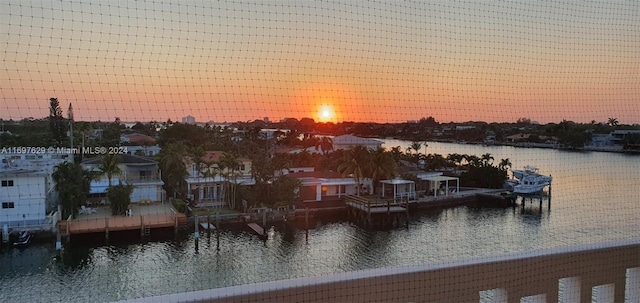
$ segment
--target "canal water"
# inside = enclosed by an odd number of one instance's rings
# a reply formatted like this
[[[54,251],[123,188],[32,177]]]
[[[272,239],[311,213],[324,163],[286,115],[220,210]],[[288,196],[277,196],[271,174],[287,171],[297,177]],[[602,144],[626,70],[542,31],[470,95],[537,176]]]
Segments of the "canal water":
[[[113,235],[111,245],[104,245],[102,235],[75,238],[61,259],[55,258],[54,243],[35,243],[23,251],[4,248],[0,253],[0,302],[39,302],[43,301],[92,302],[109,301],[291,278],[311,276],[390,266],[422,264],[446,260],[454,260],[565,246],[634,238],[640,237],[640,156],[609,153],[561,151],[557,150],[437,143],[429,142],[422,152],[446,155],[450,153],[480,155],[491,152],[497,162],[506,157],[518,168],[528,164],[538,166],[541,172],[554,176],[551,211],[544,206],[540,211],[538,203],[527,204],[526,208],[485,208],[463,207],[435,210],[419,214],[413,214],[408,228],[379,231],[369,231],[339,219],[315,222],[307,241],[304,230],[277,226],[270,231],[270,238],[265,243],[247,229],[237,228],[221,232],[218,251],[216,237],[202,234],[197,246],[192,232],[184,231],[175,239],[171,230],[156,234],[150,242],[138,243],[136,233],[124,234],[119,241]],[[409,142],[386,140],[385,147],[401,146],[403,151]]]

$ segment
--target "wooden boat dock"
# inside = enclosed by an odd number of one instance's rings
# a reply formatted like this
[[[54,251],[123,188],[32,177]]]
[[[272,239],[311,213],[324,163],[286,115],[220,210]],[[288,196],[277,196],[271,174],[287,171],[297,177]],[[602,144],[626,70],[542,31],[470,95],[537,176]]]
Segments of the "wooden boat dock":
[[[74,219],[62,220],[58,222],[58,227],[63,236],[69,237],[76,234],[99,233],[105,233],[105,236],[108,240],[109,232],[120,231],[140,230],[142,235],[149,235],[152,229],[161,228],[173,227],[177,230],[178,226],[185,225],[187,221],[186,215],[177,212],[168,204],[163,204],[139,205],[131,205],[132,215],[121,215],[115,216],[111,215],[111,209],[107,206],[98,207],[94,209],[95,211],[89,214],[80,214]]]
[[[403,221],[408,222],[409,202],[409,198],[398,198],[382,199],[350,195],[345,197],[345,203],[349,211],[350,216],[357,222],[364,224],[366,226],[387,226],[389,225],[396,226]]]

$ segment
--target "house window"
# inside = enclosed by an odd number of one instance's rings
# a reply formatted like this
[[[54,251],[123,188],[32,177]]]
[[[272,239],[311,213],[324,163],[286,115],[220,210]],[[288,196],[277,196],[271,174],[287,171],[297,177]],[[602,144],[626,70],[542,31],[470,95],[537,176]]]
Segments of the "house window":
[[[241,171],[245,171],[246,167],[245,168],[245,164],[241,164],[240,166],[239,164],[239,170]]]
[[[4,187],[13,187],[14,185],[14,181],[12,180],[2,180],[1,182],[1,186]]]
[[[15,208],[14,202],[2,202],[2,208],[5,209],[11,209]]]

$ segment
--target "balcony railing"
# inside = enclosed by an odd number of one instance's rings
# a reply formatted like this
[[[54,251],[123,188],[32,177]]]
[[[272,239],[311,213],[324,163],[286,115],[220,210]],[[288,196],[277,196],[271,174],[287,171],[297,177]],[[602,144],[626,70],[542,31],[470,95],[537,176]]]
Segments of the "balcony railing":
[[[152,174],[154,175],[136,176],[127,175],[125,179],[128,182],[149,182],[160,181],[160,175],[158,174]]]
[[[640,302],[640,239],[518,253],[502,256],[481,257],[468,260],[444,262],[438,264],[385,268],[314,277],[268,282],[131,300],[135,302],[306,302],[502,302],[519,302],[523,299],[528,302],[563,302],[570,303],[591,302],[593,297],[598,302]]]

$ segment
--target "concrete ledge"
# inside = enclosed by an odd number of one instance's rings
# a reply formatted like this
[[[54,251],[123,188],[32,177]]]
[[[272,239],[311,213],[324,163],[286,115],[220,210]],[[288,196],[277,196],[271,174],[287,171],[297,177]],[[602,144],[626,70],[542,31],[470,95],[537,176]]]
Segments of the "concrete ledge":
[[[521,297],[545,294],[548,301],[555,301],[558,296],[558,279],[570,277],[580,277],[582,282],[582,300],[589,300],[592,286],[615,284],[615,302],[624,302],[625,270],[640,267],[640,239],[565,247],[454,261],[442,262],[425,265],[391,267],[321,276],[267,282],[128,300],[123,302],[324,302],[379,302],[384,301],[411,302],[478,302],[480,290],[502,289],[510,302],[520,302]]]

